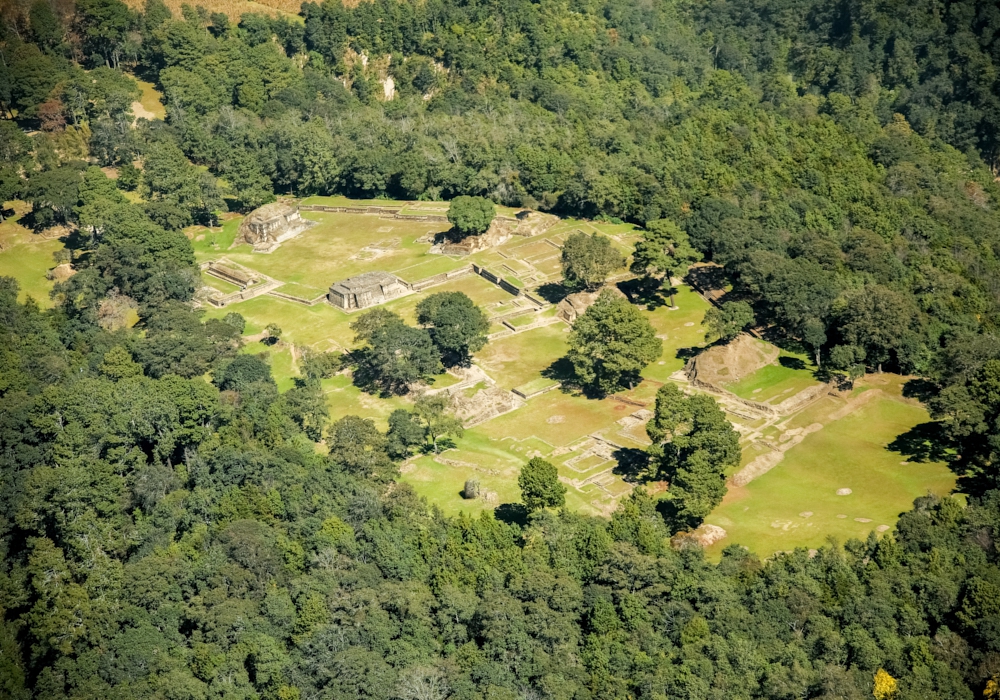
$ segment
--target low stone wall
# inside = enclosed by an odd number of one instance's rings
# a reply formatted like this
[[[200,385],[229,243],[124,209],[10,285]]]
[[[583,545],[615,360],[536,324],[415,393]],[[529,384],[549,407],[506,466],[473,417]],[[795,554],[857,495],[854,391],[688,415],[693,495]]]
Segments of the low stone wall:
[[[496,275],[485,268],[475,264],[473,264],[473,268],[475,272],[489,281],[495,284],[499,284],[500,278]]]
[[[301,304],[307,306],[313,306],[325,300],[327,295],[321,295],[311,300],[306,299],[285,293],[275,290],[271,290],[268,294],[275,297]]]
[[[371,214],[378,215],[392,215],[401,211],[401,208],[394,208],[374,206],[365,206],[361,207],[353,206],[304,205],[300,205],[299,211],[314,211],[336,213]]]
[[[379,217],[381,218],[410,221],[413,222],[417,222],[450,223],[446,216],[442,215],[415,215],[395,214],[390,216],[386,215]]]
[[[521,295],[522,291],[521,289],[501,278],[497,283],[501,288],[510,293],[516,296]]]
[[[691,376],[689,375],[689,381],[691,385],[706,392],[713,393],[724,396],[728,399],[759,413],[769,416],[778,416],[779,414],[775,407],[771,405],[742,398],[725,389]]]
[[[412,290],[417,291],[421,291],[427,288],[441,284],[457,278],[465,276],[473,272],[473,267],[471,264],[448,272],[441,273],[425,279],[414,282],[409,285]]]
[[[300,211],[376,215],[382,218],[420,222],[448,223],[447,215],[430,214],[413,215],[401,214],[401,208],[379,207],[375,206],[363,207],[314,205],[301,205]]]
[[[231,303],[247,300],[270,293],[282,284],[273,280],[236,292],[222,296],[212,296],[208,298],[208,302],[217,307],[224,307]]]
[[[649,402],[643,402],[616,394],[614,394],[609,397],[619,403],[639,408],[646,408]]]
[[[300,205],[299,210],[334,213],[344,213],[377,215],[383,218],[420,222],[449,223],[447,216],[440,214],[402,214],[402,208],[370,206],[365,207],[357,206],[305,205]],[[523,226],[524,222],[520,218],[503,215],[498,215],[493,219],[496,224],[509,230],[510,234],[528,237],[543,234],[558,221],[557,217],[546,215],[544,220],[539,222],[532,222],[536,225]]]
[[[510,283],[500,276],[479,265],[472,264],[473,270],[485,279],[498,286],[515,296],[526,296],[523,290]],[[533,303],[538,303],[533,297],[531,299]]]
[[[516,388],[511,390],[513,393],[526,400],[549,392],[559,388],[563,385],[557,382],[552,385],[543,388],[529,393],[524,393]]]

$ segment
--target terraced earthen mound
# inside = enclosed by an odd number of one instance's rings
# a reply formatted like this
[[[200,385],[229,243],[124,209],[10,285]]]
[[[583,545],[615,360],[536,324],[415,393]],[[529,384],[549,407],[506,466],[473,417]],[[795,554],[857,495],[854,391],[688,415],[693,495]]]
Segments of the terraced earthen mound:
[[[712,347],[699,354],[688,363],[687,376],[692,382],[699,381],[716,386],[737,381],[776,361],[779,355],[778,348],[744,333],[738,336],[727,344]]]

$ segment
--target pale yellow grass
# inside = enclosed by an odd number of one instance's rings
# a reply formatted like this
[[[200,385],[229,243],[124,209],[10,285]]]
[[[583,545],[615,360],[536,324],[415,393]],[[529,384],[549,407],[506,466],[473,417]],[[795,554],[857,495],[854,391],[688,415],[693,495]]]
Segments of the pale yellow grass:
[[[227,15],[233,22],[237,22],[243,14],[250,13],[265,14],[271,16],[294,16],[298,14],[301,4],[301,0],[261,0],[260,2],[227,0],[194,0],[187,3],[193,6],[201,5],[210,12],[221,12]],[[181,5],[185,4],[184,0],[164,0],[176,19],[181,17]],[[141,10],[144,4],[144,0],[125,0],[126,4],[134,9]]]

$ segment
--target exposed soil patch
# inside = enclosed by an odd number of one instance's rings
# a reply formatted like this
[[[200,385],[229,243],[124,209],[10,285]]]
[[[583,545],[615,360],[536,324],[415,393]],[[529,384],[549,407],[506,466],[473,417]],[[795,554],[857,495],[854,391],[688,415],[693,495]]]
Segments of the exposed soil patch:
[[[737,381],[776,361],[780,352],[777,347],[755,339],[747,334],[742,334],[727,344],[709,348],[691,360],[688,372],[689,379],[716,385]]]
[[[69,263],[63,263],[49,270],[46,276],[49,280],[58,281],[63,281],[69,278],[76,272]]]
[[[157,119],[155,114],[144,107],[141,102],[137,101],[132,103],[132,109],[133,113],[137,119],[141,118],[151,121]]]

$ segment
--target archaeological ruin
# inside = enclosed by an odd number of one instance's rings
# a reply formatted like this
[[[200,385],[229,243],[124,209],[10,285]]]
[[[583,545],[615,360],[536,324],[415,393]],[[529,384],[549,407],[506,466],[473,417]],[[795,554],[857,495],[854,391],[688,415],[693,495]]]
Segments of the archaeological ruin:
[[[316,223],[302,218],[297,204],[283,202],[273,202],[251,212],[241,223],[239,229],[239,239],[253,246],[254,252],[265,253],[273,252],[281,243],[301,233]]]
[[[336,283],[331,286],[327,297],[330,304],[347,311],[368,308],[402,296],[410,291],[409,286],[400,279],[389,273],[376,271],[361,274]]]

